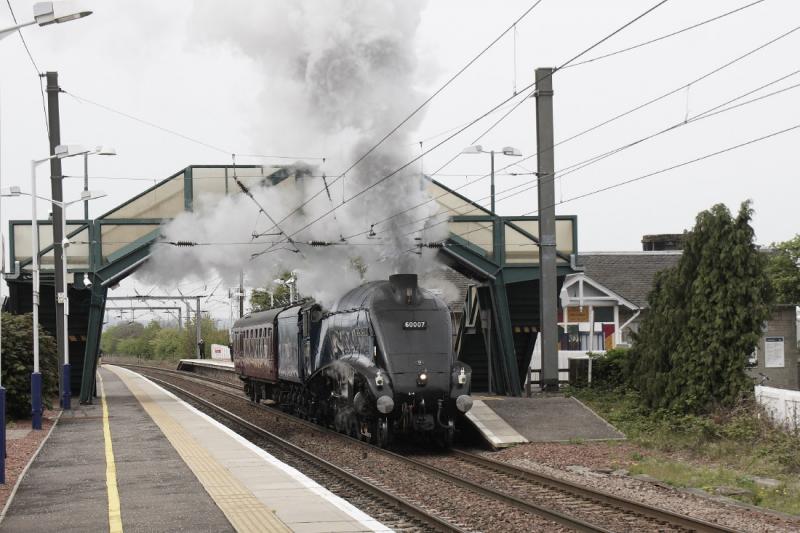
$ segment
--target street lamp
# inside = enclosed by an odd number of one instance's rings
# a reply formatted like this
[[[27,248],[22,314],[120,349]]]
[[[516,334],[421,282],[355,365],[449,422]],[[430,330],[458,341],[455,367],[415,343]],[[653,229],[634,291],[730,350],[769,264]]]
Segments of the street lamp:
[[[62,273],[64,281],[64,292],[58,295],[59,303],[63,303],[64,309],[63,327],[64,341],[64,359],[62,369],[62,377],[64,385],[61,404],[64,409],[71,409],[71,395],[69,385],[70,372],[68,322],[69,308],[67,274],[68,259],[66,253],[66,247],[70,244],[66,236],[66,217],[61,217],[61,225],[63,240],[60,244],[62,248]],[[39,199],[48,201],[65,211],[66,207],[81,202],[87,202],[94,199],[105,197],[105,193],[101,192],[83,191],[79,199],[68,202],[57,201],[30,193],[22,192],[19,187],[14,186],[0,192],[0,196],[9,196],[14,197],[22,195],[31,196],[33,204],[32,225],[36,225],[37,219],[35,201]],[[35,331],[34,356],[35,372],[38,372],[38,331]],[[37,229],[36,245],[32,249],[32,256],[36,256],[37,270],[38,272],[38,227]],[[37,295],[39,290],[38,276],[35,276],[33,293]],[[34,313],[38,319],[38,306],[34,306]],[[80,155],[80,153],[73,153],[72,155]]]
[[[41,429],[42,406],[41,385],[41,374],[39,370],[39,347],[38,326],[40,277],[39,266],[39,240],[37,215],[36,170],[38,166],[55,158],[61,159],[81,155],[90,151],[79,145],[59,145],[55,147],[54,154],[46,158],[31,161],[31,198],[32,202],[31,261],[32,277],[33,340],[34,362],[34,367],[31,377],[32,429]],[[18,188],[15,195],[21,194]]]
[[[3,29],[0,29],[0,40],[10,35],[14,32],[22,28],[36,24],[40,26],[44,26],[52,24],[57,24],[74,20],[90,15],[93,11],[85,10],[81,11],[72,9],[68,6],[58,2],[39,2],[33,5],[34,20]]]
[[[106,146],[98,146],[94,151],[85,153],[84,156],[84,187],[83,192],[88,193],[88,159],[90,155],[114,156],[117,155],[114,148]],[[84,219],[89,220],[89,213],[88,200],[84,200]],[[62,218],[63,218],[67,215],[64,214]]]
[[[491,204],[491,211],[493,215],[495,212],[495,190],[494,179],[495,175],[494,166],[494,162],[495,152],[508,156],[520,157],[522,154],[520,150],[513,147],[507,146],[498,151],[492,150],[486,150],[480,145],[467,146],[462,150],[461,154],[470,154],[491,153],[491,188],[490,192]]]

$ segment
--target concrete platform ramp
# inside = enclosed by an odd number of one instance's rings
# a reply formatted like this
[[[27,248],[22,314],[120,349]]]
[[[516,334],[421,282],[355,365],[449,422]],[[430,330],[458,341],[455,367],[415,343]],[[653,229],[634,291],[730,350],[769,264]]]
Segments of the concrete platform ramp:
[[[548,395],[529,398],[497,396],[475,396],[475,405],[468,415],[468,418],[489,443],[496,449],[526,442],[565,442],[577,440],[622,440],[626,436],[575,398],[558,395]]]

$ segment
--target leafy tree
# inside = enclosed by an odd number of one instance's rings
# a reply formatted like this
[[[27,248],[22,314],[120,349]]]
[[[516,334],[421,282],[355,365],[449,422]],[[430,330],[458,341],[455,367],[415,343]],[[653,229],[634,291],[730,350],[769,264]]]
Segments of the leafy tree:
[[[669,408],[684,412],[700,412],[718,406],[731,406],[751,389],[752,384],[745,372],[747,354],[752,352],[760,336],[762,323],[768,318],[771,292],[765,269],[765,259],[753,242],[754,233],[750,223],[752,212],[749,202],[744,202],[735,219],[724,205],[719,204],[697,215],[695,227],[687,239],[681,259],[677,265],[657,276],[654,288],[649,297],[649,310],[635,339],[632,355],[635,367],[630,377],[646,405],[656,408]]]
[[[157,359],[173,359],[186,357],[188,355],[185,351],[185,342],[184,335],[181,331],[171,328],[162,328],[150,342],[153,357]]]
[[[282,307],[290,304],[290,299],[291,295],[289,287],[284,284],[276,284],[272,291],[272,300],[270,297],[269,291],[261,289],[254,289],[252,292],[250,302],[252,310],[255,312],[266,310],[271,308],[271,302],[273,302],[272,307]],[[290,271],[285,271],[278,278],[284,281],[290,279],[293,275]],[[299,299],[299,295],[296,295],[296,299]]]
[[[218,329],[214,320],[204,316],[201,321],[201,337],[204,342],[206,353],[206,357],[210,357],[211,344],[229,345],[229,335],[227,329]],[[185,357],[195,357],[197,342],[196,336],[195,321],[193,319],[188,321],[183,333],[183,352]]]
[[[2,313],[2,383],[6,390],[6,407],[8,416],[12,418],[29,418],[31,414],[30,375],[33,370],[32,314],[15,315]],[[50,398],[58,395],[58,368],[56,340],[39,327],[39,338],[40,371],[42,375],[43,399],[46,406],[51,406]]]
[[[118,346],[121,341],[128,338],[141,336],[144,330],[144,326],[138,322],[132,321],[131,322],[119,324],[112,326],[103,331],[101,338],[101,348],[105,354],[115,354],[119,353]]]
[[[778,303],[791,304],[800,304],[800,234],[796,234],[794,238],[784,242],[774,243],[770,246],[775,250],[769,256],[767,271]]]

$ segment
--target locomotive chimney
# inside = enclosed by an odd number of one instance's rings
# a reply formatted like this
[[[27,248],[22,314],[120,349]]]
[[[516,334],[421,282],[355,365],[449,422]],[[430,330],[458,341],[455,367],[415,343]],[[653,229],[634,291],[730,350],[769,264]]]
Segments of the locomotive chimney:
[[[389,276],[389,279],[395,299],[399,303],[412,304],[417,293],[418,283],[418,279],[416,274],[397,274]]]

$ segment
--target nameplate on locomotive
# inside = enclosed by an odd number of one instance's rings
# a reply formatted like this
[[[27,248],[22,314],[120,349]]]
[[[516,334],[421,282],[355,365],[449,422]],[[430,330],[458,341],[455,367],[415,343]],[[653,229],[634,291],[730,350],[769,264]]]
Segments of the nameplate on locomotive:
[[[423,330],[427,329],[427,321],[423,320],[419,321],[403,321],[403,330]]]

